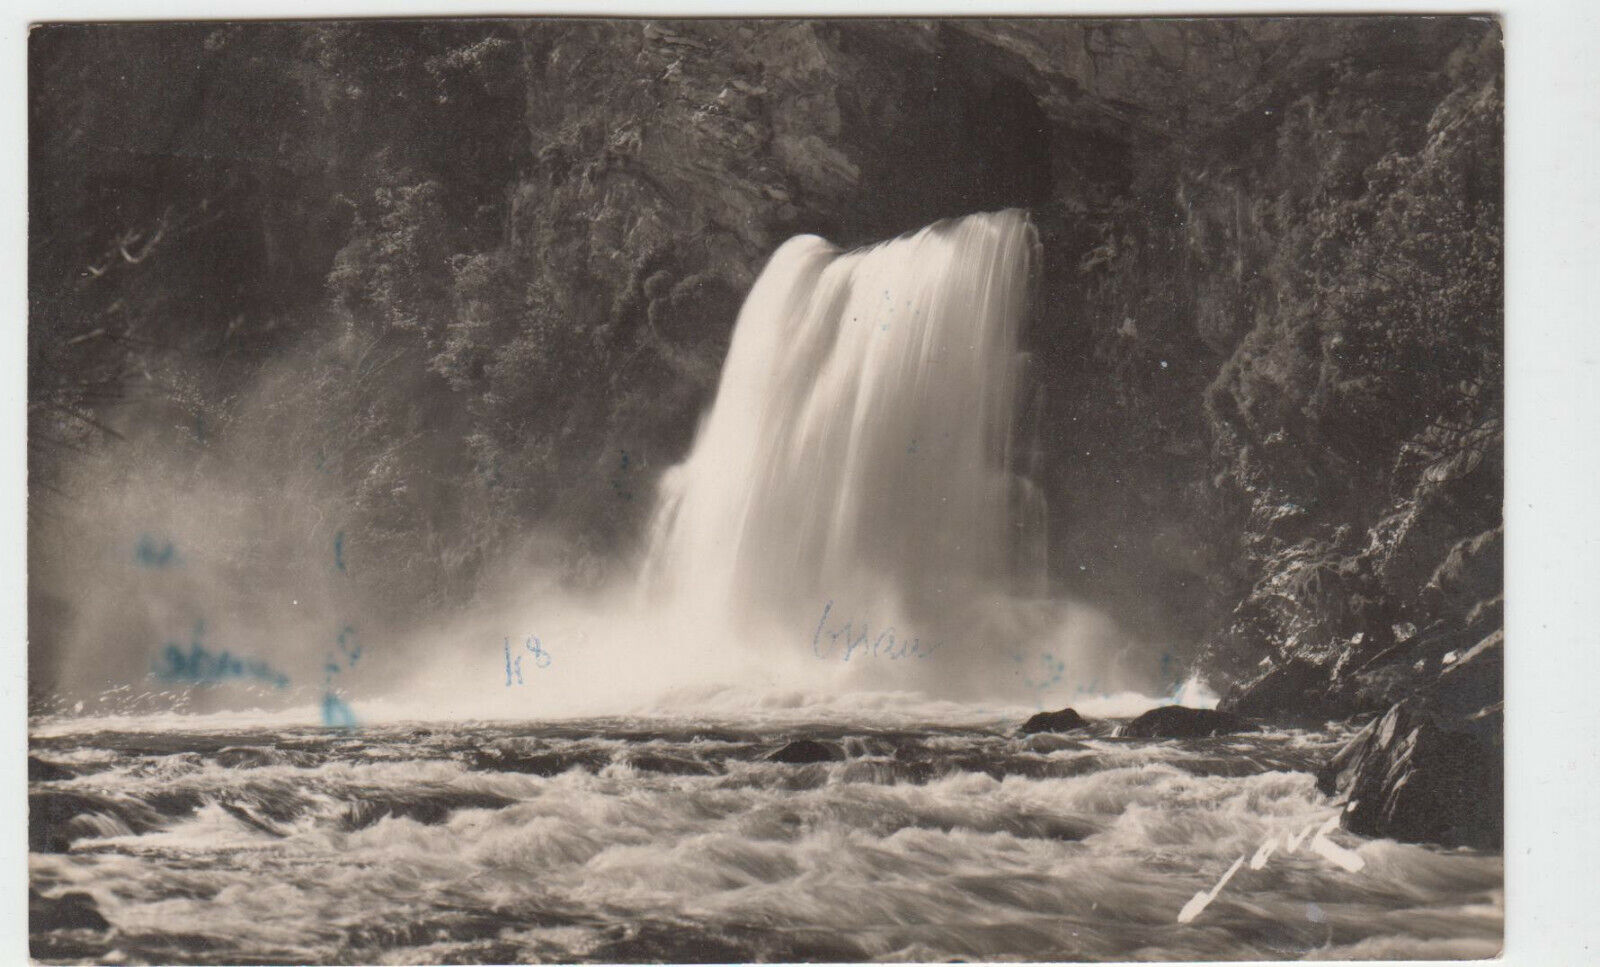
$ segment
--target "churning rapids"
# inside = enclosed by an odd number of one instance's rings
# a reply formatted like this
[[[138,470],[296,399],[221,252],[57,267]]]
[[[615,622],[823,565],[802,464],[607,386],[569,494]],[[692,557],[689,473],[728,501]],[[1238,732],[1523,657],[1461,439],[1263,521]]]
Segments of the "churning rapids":
[[[1110,619],[1050,593],[1044,566],[1047,511],[1037,486],[1039,412],[1017,336],[1027,317],[1037,240],[1021,211],[946,222],[883,245],[845,254],[813,236],[790,240],[774,256],[742,310],[716,399],[687,459],[664,478],[640,581],[585,602],[526,591],[514,616],[481,614],[415,645],[375,644],[340,680],[337,728],[312,727],[315,706],[243,711],[260,683],[200,682],[153,715],[42,715],[30,721],[30,862],[33,956],[49,962],[378,963],[384,962],[1146,960],[1493,956],[1503,931],[1502,857],[1360,839],[1328,826],[1341,807],[1317,792],[1312,772],[1345,735],[1290,731],[1173,742],[1118,738],[1104,719],[1086,733],[1017,736],[1021,715],[1066,704],[1108,717],[1112,698],[1203,693],[1168,652],[1122,641]],[[287,633],[261,633],[260,666],[309,689]],[[359,676],[384,663],[414,665],[413,679],[363,694]],[[509,633],[544,636],[513,667]]]
[[[1026,959],[1073,960],[1343,957],[1486,957],[1498,949],[1502,918],[1501,857],[1331,835],[1365,862],[1353,873],[1306,849],[1274,852],[1258,871],[1246,863],[1188,925],[1176,922],[1183,907],[1271,837],[1305,832],[1338,811],[1316,792],[1309,772],[1336,737],[1296,733],[1160,742],[1088,736],[1007,737],[1014,723],[939,721],[932,710],[919,728],[820,721],[799,709],[760,721],[617,719],[514,726],[391,725],[348,734],[314,729],[89,732],[63,721],[34,735],[33,754],[62,770],[32,784],[32,888],[50,896],[87,891],[110,928],[34,929],[34,955],[47,961],[295,963]],[[765,758],[800,736],[836,752],[839,760],[792,765]]]

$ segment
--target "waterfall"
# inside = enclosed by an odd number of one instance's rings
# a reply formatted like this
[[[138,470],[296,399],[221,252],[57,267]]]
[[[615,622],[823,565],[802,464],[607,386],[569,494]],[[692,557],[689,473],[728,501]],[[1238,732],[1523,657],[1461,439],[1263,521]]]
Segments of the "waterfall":
[[[1037,423],[1042,397],[1028,400],[1032,438],[1018,442],[1016,411],[1027,362],[1016,344],[1029,309],[1032,276],[1039,260],[1037,236],[1024,211],[1010,210],[941,222],[886,243],[846,252],[815,236],[794,237],[777,250],[755,283],[739,315],[717,393],[687,459],[663,477],[644,574],[647,597],[730,619],[814,620],[820,607],[843,619],[933,639],[968,633],[972,610],[993,596],[1038,595],[1044,590],[1044,500],[1038,488],[1019,473],[1038,461]]]

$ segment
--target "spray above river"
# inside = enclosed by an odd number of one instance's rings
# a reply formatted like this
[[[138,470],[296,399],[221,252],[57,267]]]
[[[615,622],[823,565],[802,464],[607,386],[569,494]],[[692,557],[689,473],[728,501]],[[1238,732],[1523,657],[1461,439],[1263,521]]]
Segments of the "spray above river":
[[[639,565],[591,596],[552,585],[511,585],[508,605],[476,608],[407,651],[429,655],[395,697],[395,715],[453,718],[597,713],[649,709],[725,712],[731,709],[859,707],[869,693],[915,719],[931,700],[979,703],[991,713],[1022,714],[1067,703],[1104,714],[1133,714],[1163,701],[1215,702],[1197,682],[1180,693],[1182,669],[1169,650],[1130,640],[1107,615],[1050,591],[1045,552],[1049,514],[1039,484],[1038,393],[1019,343],[1033,311],[1040,242],[1026,212],[1015,209],[940,222],[896,239],[849,252],[810,234],[779,245],[743,302],[713,399],[684,460],[661,475]]]
[[[1019,336],[1028,319],[1040,245],[1026,212],[1014,209],[944,221],[891,241],[847,253],[810,234],[793,238],[777,249],[743,304],[715,398],[687,460],[664,475],[644,573],[644,605],[699,626],[720,621],[745,640],[770,636],[773,628],[804,629],[772,647],[808,649],[816,659],[858,660],[860,680],[945,693],[1003,691],[1014,697],[1079,676],[1125,687],[1157,684],[1108,660],[1104,639],[1091,660],[1088,636],[1073,633],[1064,603],[1044,600],[1046,510],[1039,489],[1025,472],[1037,463],[1037,441],[1017,439],[1018,400],[1030,398]],[[1081,608],[1077,623],[1109,640],[1109,624]],[[1053,635],[1061,656],[1035,647]]]
[[[561,581],[557,553],[534,552],[534,567],[487,567],[472,597],[421,626],[385,628],[381,615],[362,612],[350,585],[385,565],[347,537],[347,514],[313,496],[295,507],[304,522],[286,530],[277,513],[245,514],[261,447],[214,441],[239,473],[180,501],[155,484],[121,490],[71,545],[90,547],[118,524],[166,522],[106,566],[100,589],[72,627],[70,699],[87,699],[93,711],[244,712],[247,708],[329,722],[539,716],[771,701],[827,704],[864,691],[1027,711],[1116,700],[1116,710],[1136,712],[1174,693],[1182,668],[1169,649],[1130,641],[1108,617],[1049,591],[1045,549],[1049,516],[1039,481],[1039,391],[1019,345],[1033,319],[1039,241],[1020,209],[946,220],[899,238],[847,252],[816,236],[798,236],[779,246],[745,298],[716,391],[685,459],[658,479],[642,556],[598,589],[577,592]],[[272,541],[287,542],[303,558],[279,587],[230,578],[228,548],[247,547],[259,559]],[[174,670],[170,653],[193,651],[219,667]],[[193,513],[197,507],[225,506],[233,516]]]

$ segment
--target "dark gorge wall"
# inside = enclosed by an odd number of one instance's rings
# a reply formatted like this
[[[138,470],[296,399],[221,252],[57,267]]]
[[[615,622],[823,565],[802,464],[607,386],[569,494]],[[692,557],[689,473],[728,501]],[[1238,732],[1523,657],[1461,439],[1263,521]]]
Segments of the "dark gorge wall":
[[[1243,710],[1275,715],[1314,692],[1313,716],[1374,711],[1411,692],[1499,625],[1500,495],[1500,42],[1492,21],[1409,18],[1401,21],[503,22],[340,26],[254,25],[111,37],[93,27],[35,32],[30,406],[36,480],[66,479],[67,444],[115,448],[86,419],[139,438],[200,422],[251,434],[253,451],[324,454],[323,498],[347,521],[354,554],[385,562],[358,579],[393,621],[455,604],[535,526],[562,532],[555,555],[572,581],[597,580],[636,546],[659,472],[683,455],[712,393],[740,300],[773,248],[798,231],[856,245],[971,211],[1021,205],[1033,211],[1045,252],[1038,313],[1026,337],[1034,386],[1024,405],[1040,439],[1054,587],[1098,603],[1139,636],[1171,646],[1218,683],[1267,681],[1233,698]],[[72,602],[46,580],[31,599],[35,628]],[[259,400],[237,387],[274,379],[269,432]],[[36,514],[61,510],[50,491],[34,490]]]

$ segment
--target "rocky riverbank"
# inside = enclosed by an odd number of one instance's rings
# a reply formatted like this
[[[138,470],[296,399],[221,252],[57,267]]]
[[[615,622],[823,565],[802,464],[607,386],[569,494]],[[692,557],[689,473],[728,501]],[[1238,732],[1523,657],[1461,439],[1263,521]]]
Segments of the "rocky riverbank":
[[[1359,731],[1316,769],[1317,788],[1343,807],[1339,823],[1354,833],[1408,842],[1502,850],[1504,823],[1503,712],[1499,698],[1501,677],[1499,640],[1495,637],[1455,660],[1437,682],[1396,704]],[[1070,708],[1033,715],[1017,729],[1020,736],[1056,733],[1150,739],[1191,739],[1260,731],[1260,723],[1231,712],[1163,705],[1118,726],[1086,719]]]

